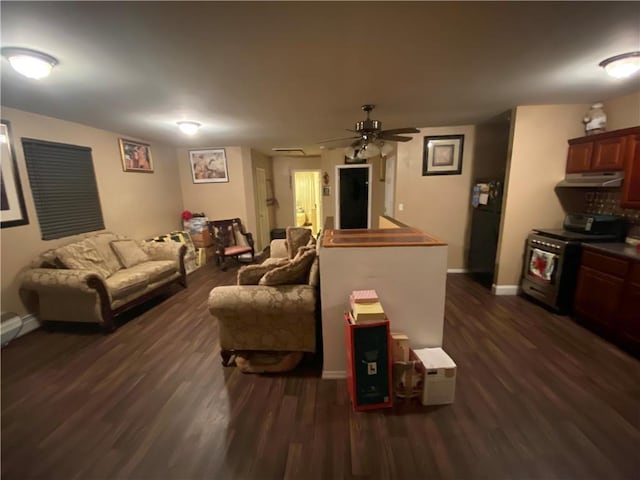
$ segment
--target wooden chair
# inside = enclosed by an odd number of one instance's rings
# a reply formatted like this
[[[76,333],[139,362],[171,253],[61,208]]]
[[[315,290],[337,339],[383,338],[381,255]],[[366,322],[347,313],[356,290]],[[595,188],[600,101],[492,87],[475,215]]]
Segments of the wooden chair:
[[[234,219],[218,220],[208,222],[209,231],[213,239],[215,247],[217,264],[225,271],[226,269],[226,257],[232,257],[238,259],[239,255],[251,253],[251,262],[253,262],[255,257],[254,242],[252,234],[246,231],[239,218],[232,218]]]

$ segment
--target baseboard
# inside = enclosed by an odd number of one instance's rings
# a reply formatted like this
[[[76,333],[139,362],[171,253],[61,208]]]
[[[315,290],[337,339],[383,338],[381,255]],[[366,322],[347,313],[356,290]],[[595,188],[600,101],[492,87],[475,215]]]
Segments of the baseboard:
[[[519,285],[500,285],[492,284],[492,293],[497,296],[518,295],[520,291]]]
[[[322,379],[345,379],[347,376],[346,371],[329,371],[323,370],[322,375]]]
[[[447,269],[447,273],[468,273],[468,269],[462,268],[450,268],[452,269]]]
[[[17,337],[20,337],[37,329],[41,327],[42,323],[40,321],[34,314],[29,314],[23,317],[22,316],[23,325]]]

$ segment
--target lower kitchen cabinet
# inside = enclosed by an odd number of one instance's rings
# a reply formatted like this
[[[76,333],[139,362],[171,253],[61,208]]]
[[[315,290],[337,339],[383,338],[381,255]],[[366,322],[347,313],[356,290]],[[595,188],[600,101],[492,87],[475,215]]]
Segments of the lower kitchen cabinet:
[[[585,248],[583,252],[574,302],[574,313],[577,318],[593,325],[601,332],[610,338],[632,348],[636,351],[640,351],[640,262],[614,255],[610,255]]]

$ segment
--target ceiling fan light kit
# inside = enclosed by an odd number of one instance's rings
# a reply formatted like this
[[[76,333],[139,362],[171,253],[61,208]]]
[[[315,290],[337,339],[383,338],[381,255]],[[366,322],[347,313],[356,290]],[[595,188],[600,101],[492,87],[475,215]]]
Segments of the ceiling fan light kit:
[[[2,55],[7,59],[14,70],[27,78],[36,79],[41,79],[47,77],[58,63],[57,59],[47,54],[37,51],[24,48],[10,47],[2,48]]]
[[[604,68],[607,74],[615,78],[627,78],[640,70],[640,51],[636,51],[618,55],[605,59],[598,65]]]
[[[345,150],[345,156],[349,159],[368,159],[379,155],[386,156],[393,151],[393,146],[388,142],[405,142],[410,141],[413,137],[403,136],[400,134],[415,134],[420,132],[417,128],[409,127],[387,130],[382,130],[382,122],[370,118],[370,113],[376,106],[372,104],[366,104],[361,107],[366,114],[366,119],[355,123],[355,130],[349,130],[357,134],[352,137],[327,140],[321,143],[340,141],[352,140],[352,142]]]

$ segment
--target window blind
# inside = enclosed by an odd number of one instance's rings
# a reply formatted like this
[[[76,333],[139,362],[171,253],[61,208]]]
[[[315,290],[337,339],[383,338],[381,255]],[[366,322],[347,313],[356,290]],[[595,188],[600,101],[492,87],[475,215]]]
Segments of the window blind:
[[[91,152],[91,148],[26,138],[21,139],[33,197],[43,240],[49,240],[82,233],[105,229]]]

